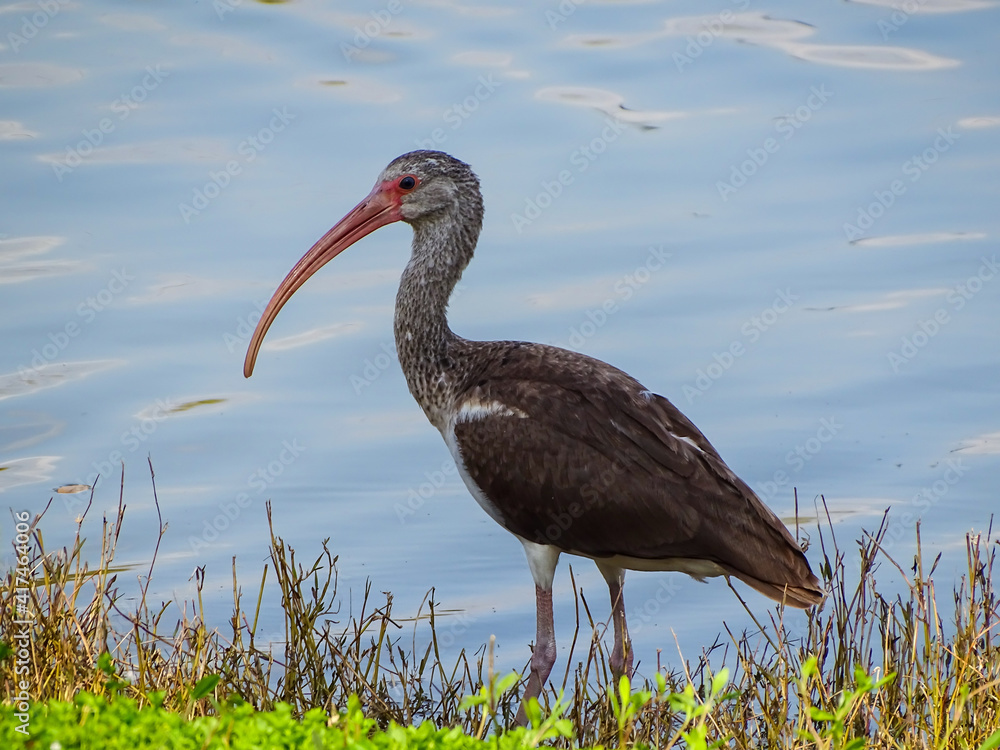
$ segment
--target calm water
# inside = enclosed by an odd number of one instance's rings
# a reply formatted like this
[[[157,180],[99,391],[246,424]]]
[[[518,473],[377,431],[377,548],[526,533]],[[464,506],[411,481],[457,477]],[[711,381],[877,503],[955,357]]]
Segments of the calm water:
[[[450,628],[456,644],[475,648],[496,632],[503,656],[522,665],[535,631],[531,583],[519,544],[470,501],[436,432],[411,400],[392,352],[391,307],[411,232],[399,224],[367,238],[312,280],[277,319],[251,381],[242,378],[242,358],[258,311],[295,260],[366,192],[389,159],[416,147],[439,147],[472,164],[482,179],[488,213],[478,253],[451,308],[453,329],[469,338],[516,338],[561,344],[613,362],[679,405],[780,515],[791,518],[795,486],[806,516],[823,494],[846,546],[892,505],[891,549],[906,563],[917,516],[930,552],[945,551],[942,576],[959,574],[965,533],[985,530],[996,508],[1000,453],[998,181],[1000,162],[1000,11],[992,1],[925,0],[906,13],[878,0],[861,3],[510,3],[264,4],[227,0],[163,7],[53,0],[0,7],[0,164],[3,216],[0,238],[0,490],[5,507],[38,510],[55,497],[42,526],[51,545],[68,539],[89,494],[53,494],[56,486],[98,483],[86,529],[96,544],[101,515],[116,506],[122,461],[129,509],[119,552],[124,561],[147,562],[157,526],[147,460],[152,459],[167,532],[152,590],[164,598],[191,596],[193,569],[206,566],[211,613],[224,622],[232,556],[250,587],[268,554],[264,501],[272,500],[276,529],[306,559],[327,535],[340,559],[341,591],[355,607],[366,580],[396,596],[399,615],[410,615],[431,586],[441,607],[464,612]],[[632,574],[628,601],[640,659],[675,658],[674,631],[689,658],[710,643],[723,618],[737,629],[750,622],[720,580],[705,586],[675,575]],[[591,564],[566,557],[557,577],[557,630],[563,646],[571,633],[568,561],[599,612],[606,610],[604,584]],[[278,623],[273,599],[264,631]]]

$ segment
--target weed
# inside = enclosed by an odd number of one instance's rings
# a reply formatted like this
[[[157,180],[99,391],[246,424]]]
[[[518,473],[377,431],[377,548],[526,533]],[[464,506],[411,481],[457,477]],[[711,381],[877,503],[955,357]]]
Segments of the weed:
[[[875,748],[999,748],[1000,738],[1000,600],[992,583],[1000,543],[988,533],[966,537],[967,571],[942,601],[934,581],[937,559],[926,565],[916,527],[917,553],[909,573],[883,549],[886,520],[856,543],[859,569],[849,566],[830,522],[820,528],[821,568],[830,596],[822,606],[806,613],[806,630],[793,634],[777,606],[753,632],[733,633],[728,627],[694,662],[682,661],[673,672],[658,667],[648,678],[614,681],[601,637],[608,624],[594,620],[585,596],[576,589],[576,627],[561,684],[551,683],[529,710],[531,726],[520,740],[529,745],[646,747],[835,749]],[[391,593],[376,602],[368,585],[358,614],[340,623],[335,556],[323,541],[318,555],[306,564],[271,530],[270,553],[248,611],[233,568],[233,611],[224,635],[202,621],[204,570],[197,570],[194,601],[151,603],[146,595],[157,552],[134,600],[121,587],[115,553],[125,518],[124,479],[116,515],[103,520],[100,554],[89,564],[79,526],[74,544],[57,551],[46,550],[38,516],[31,521],[34,577],[28,588],[29,625],[18,621],[14,570],[0,582],[0,682],[5,695],[13,696],[23,680],[36,701],[70,701],[83,690],[97,699],[132,700],[138,709],[152,706],[192,719],[245,705],[250,710],[285,712],[300,719],[317,707],[333,719],[356,706],[373,728],[412,726],[427,721],[485,739],[498,736],[512,723],[524,674],[497,676],[488,645],[444,663],[438,641],[438,607],[431,590],[413,618],[412,641],[404,646],[404,620],[394,616]],[[284,619],[284,641],[262,642],[257,628],[269,575],[275,577]],[[12,632],[26,626],[30,656],[28,673],[16,672]],[[903,595],[885,596],[875,577],[879,568],[907,582]],[[166,530],[161,521],[157,550]]]

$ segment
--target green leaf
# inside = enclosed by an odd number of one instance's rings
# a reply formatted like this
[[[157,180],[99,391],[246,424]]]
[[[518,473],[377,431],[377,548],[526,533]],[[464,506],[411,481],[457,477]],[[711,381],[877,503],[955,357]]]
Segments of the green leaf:
[[[689,750],[707,750],[707,727],[702,724],[693,727],[691,731],[682,733]]]
[[[489,688],[487,684],[483,684],[477,693],[463,697],[459,706],[459,710],[465,711],[475,707],[486,705],[489,703]]]
[[[520,679],[519,675],[515,672],[511,672],[511,673],[497,681],[495,688],[495,697],[499,697],[508,692]]]
[[[538,728],[541,724],[541,708],[537,698],[532,697],[525,705],[525,710],[526,716],[531,726]]]
[[[801,665],[801,673],[803,678],[807,679],[817,674],[818,673],[817,660],[817,656],[811,656]]]
[[[712,691],[713,695],[716,695],[722,692],[722,691],[728,683],[729,679],[729,672],[728,668],[722,668],[712,679]]]
[[[212,692],[220,680],[220,675],[207,675],[197,682],[191,692],[191,697],[196,700],[203,698]]]
[[[660,673],[656,673],[657,694],[661,696],[666,692],[667,686],[666,677]]]
[[[97,666],[106,676],[111,676],[115,673],[112,657],[108,652],[104,652],[98,657]]]
[[[982,744],[978,750],[994,750],[1000,746],[1000,729],[994,733]]]

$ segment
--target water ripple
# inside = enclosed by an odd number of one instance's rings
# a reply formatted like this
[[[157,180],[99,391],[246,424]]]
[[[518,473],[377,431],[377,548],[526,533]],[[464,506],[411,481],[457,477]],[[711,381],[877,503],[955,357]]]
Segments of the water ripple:
[[[809,44],[796,41],[816,34],[816,28],[802,22],[784,19],[775,19],[761,13],[734,14],[728,11],[714,16],[697,16],[668,19],[661,30],[642,33],[610,35],[576,35],[565,38],[564,43],[570,46],[589,48],[609,48],[640,45],[666,37],[694,37],[697,42],[706,34],[710,40],[718,37],[755,45],[776,48],[795,58],[815,63],[843,67],[907,71],[923,71],[949,68],[959,65],[961,61],[937,56],[922,50],[895,46]]]
[[[649,128],[655,128],[660,123],[689,116],[692,113],[681,111],[636,110],[626,107],[622,96],[614,92],[597,88],[565,86],[555,86],[541,89],[534,94],[536,99],[564,104],[593,108],[623,122]]]

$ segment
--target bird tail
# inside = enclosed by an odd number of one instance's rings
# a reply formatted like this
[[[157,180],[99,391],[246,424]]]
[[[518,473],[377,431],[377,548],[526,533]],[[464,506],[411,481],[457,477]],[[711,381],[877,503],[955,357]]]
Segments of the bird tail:
[[[815,575],[808,571],[797,584],[788,583],[778,584],[762,580],[737,570],[730,568],[726,571],[766,596],[780,603],[802,609],[806,609],[822,602],[826,594]]]

